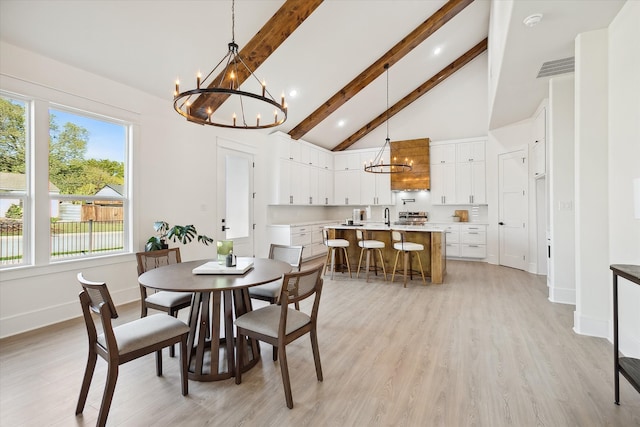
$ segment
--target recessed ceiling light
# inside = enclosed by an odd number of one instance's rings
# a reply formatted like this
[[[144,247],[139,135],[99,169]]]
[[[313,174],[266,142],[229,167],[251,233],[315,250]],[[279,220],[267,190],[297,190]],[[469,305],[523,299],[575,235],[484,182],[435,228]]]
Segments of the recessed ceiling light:
[[[441,47],[436,47],[433,52],[435,56],[440,54],[442,50]]]
[[[345,124],[345,120],[339,120],[338,123],[338,127],[343,127]]]
[[[297,96],[297,90],[294,89],[289,92],[289,96],[293,98]]]
[[[539,13],[535,13],[526,17],[523,21],[523,24],[529,27],[533,27],[538,24],[539,24],[542,19],[543,15],[543,14]]]

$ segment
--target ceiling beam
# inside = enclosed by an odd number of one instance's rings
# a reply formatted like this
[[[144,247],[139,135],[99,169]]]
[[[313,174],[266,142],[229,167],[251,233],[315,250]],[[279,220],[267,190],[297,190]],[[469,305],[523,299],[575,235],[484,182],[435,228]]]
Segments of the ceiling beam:
[[[470,4],[474,0],[450,0],[441,8],[394,46],[375,62],[318,108],[290,131],[289,135],[294,139],[299,139],[312,129],[373,81],[385,71],[384,64],[391,66],[397,62]]]
[[[280,8],[259,31],[238,53],[251,70],[256,70],[311,14],[324,0],[287,0]],[[219,96],[211,97],[198,97],[191,108],[195,111],[204,111],[209,107],[213,113],[225,102],[229,95],[219,94]],[[249,72],[239,67],[236,78],[238,87],[249,77]],[[213,87],[224,78],[228,85],[228,76],[223,76],[221,72],[217,77],[211,80],[209,87]],[[206,104],[201,98],[207,98]]]
[[[472,60],[482,53],[487,50],[488,39],[486,38],[480,42],[435,75],[399,101],[377,117],[332,149],[332,151],[340,151],[344,150],[369,133],[406,107],[457,71]]]

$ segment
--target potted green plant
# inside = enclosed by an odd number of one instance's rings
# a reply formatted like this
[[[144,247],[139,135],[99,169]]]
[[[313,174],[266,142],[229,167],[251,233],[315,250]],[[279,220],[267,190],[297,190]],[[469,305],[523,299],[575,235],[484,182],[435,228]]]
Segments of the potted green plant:
[[[157,235],[150,237],[147,241],[145,247],[146,252],[168,248],[167,240],[175,241],[185,244],[189,243],[195,239],[207,246],[215,241],[214,239],[207,236],[198,234],[196,227],[193,225],[175,225],[170,227],[168,223],[164,221],[156,221],[153,225],[154,230],[156,231]]]

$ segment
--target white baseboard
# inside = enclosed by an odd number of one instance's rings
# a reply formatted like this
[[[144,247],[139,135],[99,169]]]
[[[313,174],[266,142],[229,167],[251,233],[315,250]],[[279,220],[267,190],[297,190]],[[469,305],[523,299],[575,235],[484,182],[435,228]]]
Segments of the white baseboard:
[[[608,320],[595,319],[580,315],[577,311],[574,311],[574,325],[573,329],[575,333],[583,335],[605,338],[610,339],[610,325]]]
[[[549,301],[556,303],[575,305],[576,303],[576,290],[571,288],[561,288],[549,286],[549,298],[548,296]]]
[[[0,339],[19,334],[82,316],[79,299],[74,301],[54,306],[50,306],[40,310],[22,313],[17,315],[0,319]],[[136,286],[116,292],[112,292],[112,299],[122,304],[129,302],[140,300],[139,288]]]

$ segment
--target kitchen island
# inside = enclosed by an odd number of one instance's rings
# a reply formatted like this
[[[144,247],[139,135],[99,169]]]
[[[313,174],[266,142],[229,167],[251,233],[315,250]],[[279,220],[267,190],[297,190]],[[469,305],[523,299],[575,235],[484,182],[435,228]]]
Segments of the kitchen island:
[[[330,238],[347,239],[350,243],[348,250],[349,262],[353,269],[357,268],[360,252],[355,231],[357,229],[363,229],[371,233],[369,238],[385,242],[385,247],[382,251],[386,270],[388,274],[392,273],[396,253],[391,240],[391,230],[401,230],[407,232],[407,240],[424,245],[424,251],[418,252],[425,272],[425,276],[429,276],[433,284],[443,284],[446,273],[445,242],[445,232],[440,228],[426,225],[410,226],[396,225],[390,226],[380,223],[365,223],[358,225],[331,225],[325,226],[329,231]],[[336,264],[344,261],[336,258]]]

